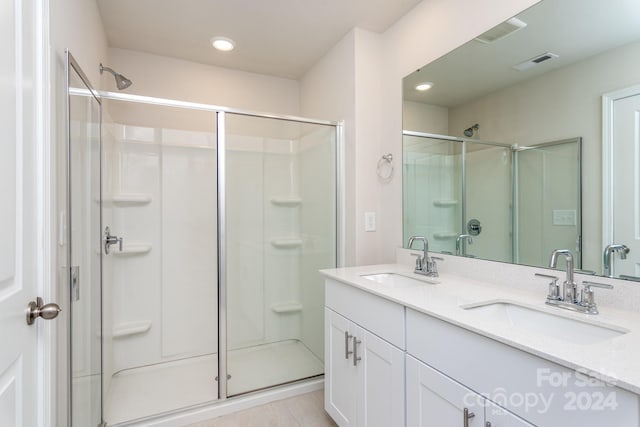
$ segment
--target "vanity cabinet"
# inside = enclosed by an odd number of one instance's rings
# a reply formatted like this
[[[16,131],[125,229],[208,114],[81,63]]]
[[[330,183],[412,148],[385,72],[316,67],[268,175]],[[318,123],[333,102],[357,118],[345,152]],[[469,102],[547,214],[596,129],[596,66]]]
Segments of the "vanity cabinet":
[[[340,427],[364,426],[373,427],[404,426],[405,405],[404,400],[404,351],[379,335],[395,341],[404,342],[404,328],[393,330],[379,324],[379,320],[383,320],[380,303],[391,311],[392,317],[397,319],[396,326],[404,324],[404,307],[376,297],[372,300],[350,299],[344,299],[354,291],[362,297],[372,296],[356,289],[349,289],[338,283],[327,287],[327,301],[325,309],[325,408]]]
[[[640,403],[637,395],[590,377],[583,372],[577,372],[455,325],[407,308],[406,323],[407,353],[429,368],[446,375],[451,380],[482,395],[489,401],[533,424],[548,427],[563,427],[574,425],[585,427],[620,426],[640,426]],[[408,383],[410,371],[407,367]],[[498,425],[496,420],[491,426]],[[408,419],[413,416],[408,413]]]
[[[512,414],[489,401],[487,399],[416,359],[410,356],[406,356],[406,365],[407,427],[447,426],[454,427],[533,427],[533,425]]]
[[[467,329],[333,279],[327,279],[325,311],[325,409],[339,426],[394,427],[436,426],[515,427],[537,426],[552,427],[580,426],[585,427],[620,426],[640,426],[640,397],[635,394],[543,358]]]

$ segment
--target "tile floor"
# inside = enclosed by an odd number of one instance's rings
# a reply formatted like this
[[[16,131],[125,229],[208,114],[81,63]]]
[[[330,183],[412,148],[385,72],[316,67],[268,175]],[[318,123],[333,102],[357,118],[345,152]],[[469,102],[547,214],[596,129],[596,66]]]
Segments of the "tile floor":
[[[206,421],[190,425],[189,427],[335,427],[336,425],[324,410],[324,390],[313,392],[274,402]]]

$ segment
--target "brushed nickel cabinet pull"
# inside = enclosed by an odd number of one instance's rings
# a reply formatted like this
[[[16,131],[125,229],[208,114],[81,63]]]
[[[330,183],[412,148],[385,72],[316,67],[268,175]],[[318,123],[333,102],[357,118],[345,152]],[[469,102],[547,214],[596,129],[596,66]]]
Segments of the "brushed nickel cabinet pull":
[[[354,351],[349,351],[349,341],[352,336],[347,332],[349,331],[345,331],[345,359],[348,359],[349,357],[353,352]]]
[[[475,417],[475,414],[473,412],[469,412],[469,410],[468,408],[464,408],[463,411],[463,426],[465,427],[469,427],[469,420],[474,417]]]
[[[357,339],[357,337],[353,336],[353,361],[353,366],[357,366],[357,362],[361,360],[361,356],[360,358],[357,354],[357,345],[361,343],[362,341]]]

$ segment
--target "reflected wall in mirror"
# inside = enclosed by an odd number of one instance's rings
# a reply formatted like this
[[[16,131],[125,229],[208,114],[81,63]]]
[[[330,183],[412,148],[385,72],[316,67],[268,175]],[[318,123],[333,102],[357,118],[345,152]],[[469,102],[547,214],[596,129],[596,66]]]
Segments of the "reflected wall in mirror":
[[[640,185],[634,177],[640,175],[640,162],[634,162],[635,147],[640,148],[639,132],[633,132],[632,111],[640,111],[640,4],[635,0],[545,0],[403,79],[404,243],[410,235],[427,235],[434,250],[537,266],[547,266],[552,248],[570,249],[579,260],[578,268],[598,274],[640,277],[640,245],[634,250],[635,236],[640,235],[635,219],[640,218]],[[469,220],[480,219],[480,235],[458,238],[469,233]],[[429,81],[431,89],[419,91],[417,85]]]

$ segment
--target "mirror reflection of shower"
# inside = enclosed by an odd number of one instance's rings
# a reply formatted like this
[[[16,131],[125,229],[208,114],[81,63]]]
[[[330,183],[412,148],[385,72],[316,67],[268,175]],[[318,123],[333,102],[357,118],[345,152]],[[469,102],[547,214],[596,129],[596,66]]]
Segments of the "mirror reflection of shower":
[[[479,129],[479,124],[477,123],[472,126],[464,130],[464,135],[468,137],[472,137],[474,136],[474,132],[477,132]]]
[[[114,75],[114,76],[118,90],[123,90],[127,88],[132,85],[132,81],[121,74],[117,73],[112,69],[108,67],[104,67],[101,62],[99,66],[100,74],[103,74],[103,71],[106,71]]]

